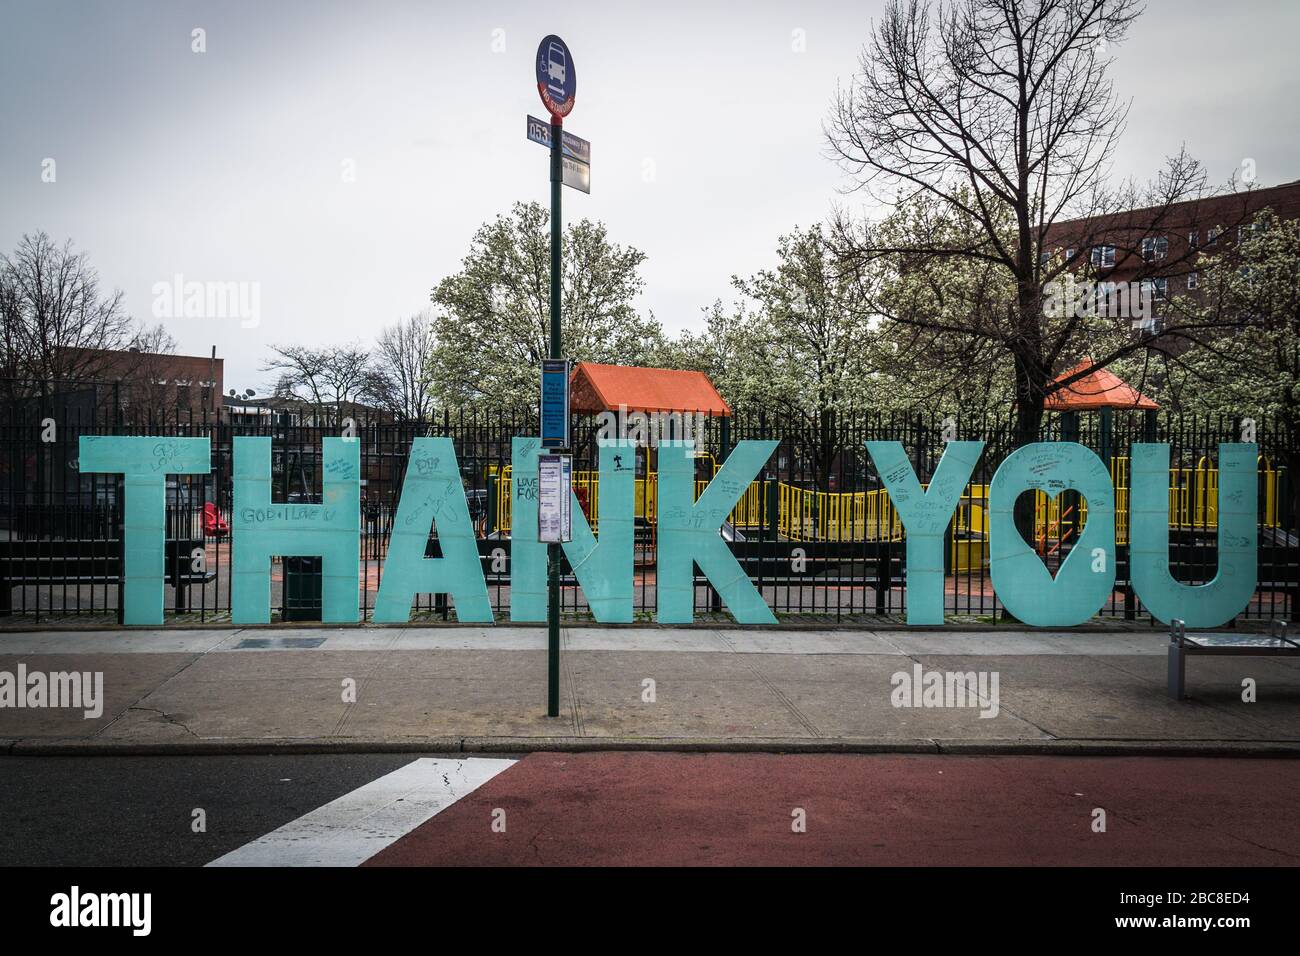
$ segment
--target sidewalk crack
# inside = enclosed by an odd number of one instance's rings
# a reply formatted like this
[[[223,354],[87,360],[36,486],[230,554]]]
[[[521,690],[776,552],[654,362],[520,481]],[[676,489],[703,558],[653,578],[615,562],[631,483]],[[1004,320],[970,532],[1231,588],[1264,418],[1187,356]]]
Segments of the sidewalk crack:
[[[195,739],[202,739],[187,724],[162,710],[156,708],[133,705],[126,710],[128,711],[143,711],[156,714],[162,718],[167,724],[179,727]]]
[[[528,840],[528,846],[532,849],[534,856],[538,863],[542,863],[541,858],[540,848],[537,844],[537,839],[541,836],[544,831],[544,828],[539,830]]]
[[[182,674],[210,652],[205,651],[195,655],[192,659],[155,686],[146,690],[121,712],[96,732],[93,737],[106,736],[108,731],[130,711],[136,709],[149,710],[153,708],[139,707],[142,701],[163,688],[174,679]]]

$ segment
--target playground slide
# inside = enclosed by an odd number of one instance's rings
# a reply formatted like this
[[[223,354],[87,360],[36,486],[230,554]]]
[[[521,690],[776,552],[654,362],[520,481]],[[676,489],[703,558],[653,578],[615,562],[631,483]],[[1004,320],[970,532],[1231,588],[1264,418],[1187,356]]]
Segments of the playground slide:
[[[747,540],[745,534],[734,527],[732,523],[728,521],[724,521],[721,527],[721,533],[724,540],[730,543]]]

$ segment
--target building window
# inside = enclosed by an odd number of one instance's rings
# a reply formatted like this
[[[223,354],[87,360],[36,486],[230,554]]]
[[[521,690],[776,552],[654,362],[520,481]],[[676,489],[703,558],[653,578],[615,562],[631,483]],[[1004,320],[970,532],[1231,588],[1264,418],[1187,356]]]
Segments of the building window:
[[[1265,223],[1255,222],[1254,223],[1244,224],[1238,227],[1238,240],[1243,242],[1263,233],[1265,230]]]
[[[1198,286],[1198,275],[1195,271],[1187,275],[1186,282],[1187,289],[1192,290],[1196,289]]]
[[[1091,251],[1091,262],[1093,266],[1104,268],[1114,267],[1116,259],[1116,248],[1112,245],[1094,246]]]
[[[1158,237],[1148,237],[1143,239],[1141,245],[1141,252],[1143,260],[1149,262],[1166,258],[1168,247],[1168,239],[1162,235]]]
[[[1156,278],[1154,279],[1142,280],[1141,287],[1144,295],[1150,295],[1153,301],[1159,301],[1167,299],[1168,291],[1168,278]]]
[[[1221,227],[1211,227],[1207,232],[1207,245],[1214,245],[1222,231]]]
[[[1066,249],[1065,258],[1067,262],[1071,261],[1073,259],[1076,250],[1072,247]]]
[[[1190,248],[1195,249],[1199,247],[1200,237],[1199,229],[1194,229],[1188,233],[1188,243]]]

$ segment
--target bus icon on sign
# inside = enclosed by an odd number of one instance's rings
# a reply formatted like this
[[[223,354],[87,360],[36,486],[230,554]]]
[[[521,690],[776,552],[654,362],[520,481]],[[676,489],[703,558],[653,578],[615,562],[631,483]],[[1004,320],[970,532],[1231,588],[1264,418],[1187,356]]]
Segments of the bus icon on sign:
[[[548,45],[547,64],[548,86],[563,97],[566,78],[566,61],[564,49],[558,43],[552,42]]]
[[[552,34],[544,37],[539,44],[534,62],[536,83],[539,95],[553,117],[564,117],[573,109],[576,84],[576,73],[571,51],[560,37]]]

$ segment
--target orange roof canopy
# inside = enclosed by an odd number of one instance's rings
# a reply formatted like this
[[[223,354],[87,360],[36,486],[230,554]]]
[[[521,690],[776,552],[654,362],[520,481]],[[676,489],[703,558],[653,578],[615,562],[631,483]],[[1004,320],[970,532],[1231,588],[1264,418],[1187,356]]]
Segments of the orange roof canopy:
[[[1155,401],[1147,397],[1104,368],[1097,368],[1069,385],[1050,394],[1044,399],[1044,409],[1051,411],[1089,411],[1103,409],[1157,410],[1159,406]],[[1068,378],[1093,365],[1092,360],[1085,357],[1084,361],[1057,377],[1056,382]]]
[[[653,368],[630,367],[581,362],[576,365],[571,378],[571,406],[574,411],[590,413],[619,410],[623,406],[629,411],[648,412],[701,412],[710,416],[730,416],[732,411],[704,372]]]

